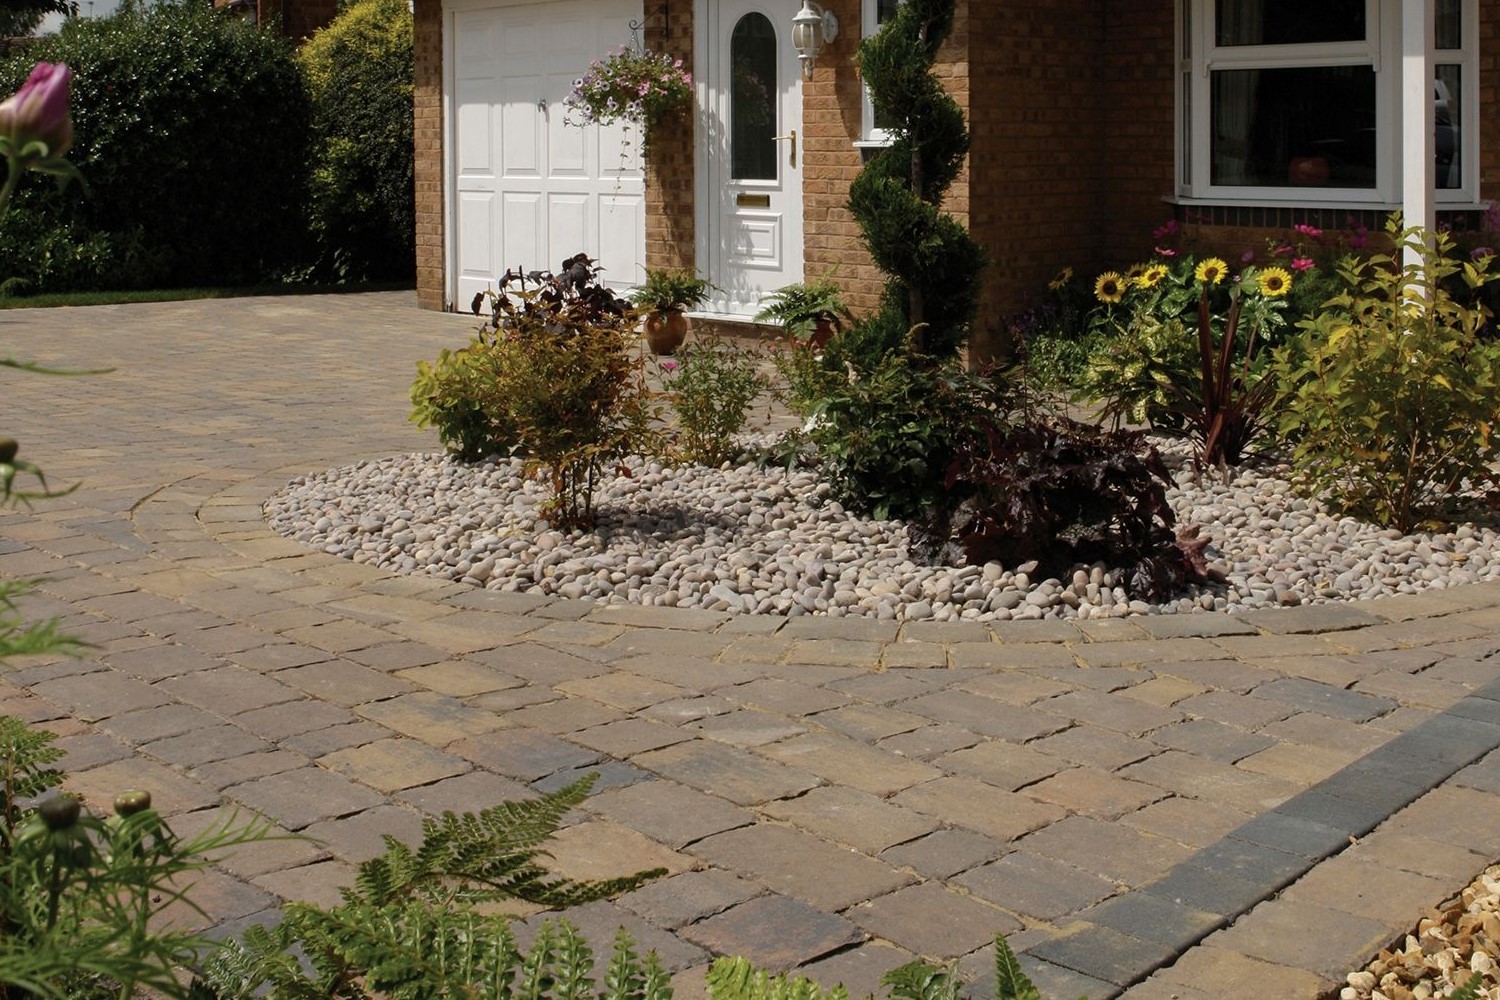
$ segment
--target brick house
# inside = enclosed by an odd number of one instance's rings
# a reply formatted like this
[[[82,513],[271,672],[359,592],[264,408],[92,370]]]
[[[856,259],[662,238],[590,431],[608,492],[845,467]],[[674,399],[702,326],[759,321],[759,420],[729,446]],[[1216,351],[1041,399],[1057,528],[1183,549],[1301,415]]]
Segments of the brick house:
[[[1175,216],[1193,241],[1222,252],[1253,245],[1299,221],[1339,228],[1351,218],[1377,230],[1391,208],[1430,222],[1436,212],[1476,212],[1500,182],[1500,148],[1477,141],[1497,123],[1499,0],[958,0],[955,27],[936,69],[967,114],[973,139],[968,168],[950,192],[947,208],[963,220],[992,257],[975,343],[994,344],[1000,320],[1066,264],[1087,275],[1150,253],[1152,229]],[[454,308],[513,265],[550,266],[581,248],[602,259],[614,283],[632,284],[646,264],[692,266],[726,290],[708,310],[726,319],[746,318],[767,289],[834,271],[857,312],[874,308],[881,284],[845,206],[848,184],[882,134],[871,114],[853,59],[858,43],[899,0],[823,0],[840,27],[805,78],[788,37],[803,0],[415,0],[418,296],[427,308]],[[591,59],[632,39],[690,64],[698,89],[694,110],[662,130],[644,170],[625,132],[565,125],[561,102]]]

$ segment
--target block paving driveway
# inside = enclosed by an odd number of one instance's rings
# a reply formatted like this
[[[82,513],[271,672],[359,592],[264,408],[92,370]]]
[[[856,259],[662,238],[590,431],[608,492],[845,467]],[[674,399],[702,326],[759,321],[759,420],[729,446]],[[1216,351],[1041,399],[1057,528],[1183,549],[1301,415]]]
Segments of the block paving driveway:
[[[703,966],[725,952],[870,992],[882,971],[918,955],[957,962],[985,993],[995,933],[1005,933],[1047,995],[1146,998],[1317,997],[1500,856],[1500,586],[1473,586],[1378,602],[1239,614],[985,625],[748,617],[507,595],[355,565],[274,535],[262,522],[262,500],[299,474],[437,445],[405,420],[415,361],[466,342],[473,318],[419,311],[407,292],[0,312],[0,352],[60,367],[114,367],[113,373],[71,380],[5,371],[4,433],[74,494],[0,515],[0,577],[42,579],[25,611],[61,620],[97,647],[80,660],[21,660],[0,671],[0,709],[61,734],[71,787],[101,809],[124,787],[148,788],[181,831],[201,828],[230,809],[251,810],[304,837],[239,849],[205,877],[195,896],[223,933],[272,918],[285,898],[329,902],[386,835],[414,837],[424,814],[479,808],[599,772],[597,791],[556,842],[557,869],[590,878],[662,865],[670,875],[628,895],[568,913],[601,946],[621,924],[680,974],[679,997],[699,995]]]

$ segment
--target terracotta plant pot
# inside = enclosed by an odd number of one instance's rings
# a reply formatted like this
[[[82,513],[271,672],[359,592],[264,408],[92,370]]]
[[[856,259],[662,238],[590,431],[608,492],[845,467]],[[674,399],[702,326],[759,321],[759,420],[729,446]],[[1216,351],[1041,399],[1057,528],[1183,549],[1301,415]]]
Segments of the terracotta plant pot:
[[[648,313],[644,322],[644,332],[650,350],[656,355],[669,355],[675,353],[686,338],[690,326],[688,318],[682,310],[664,310]]]
[[[1297,157],[1290,159],[1288,167],[1288,181],[1294,185],[1305,186],[1319,186],[1327,184],[1330,174],[1329,162],[1326,158],[1319,156]]]

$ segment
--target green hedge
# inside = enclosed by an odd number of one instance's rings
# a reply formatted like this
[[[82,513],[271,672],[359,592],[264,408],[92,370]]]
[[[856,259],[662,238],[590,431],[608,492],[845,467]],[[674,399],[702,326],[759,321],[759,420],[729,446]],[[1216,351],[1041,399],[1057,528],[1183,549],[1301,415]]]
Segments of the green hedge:
[[[87,181],[87,192],[71,187],[61,193],[40,179],[27,180],[0,226],[0,275],[10,289],[34,292],[256,283],[279,278],[308,260],[305,214],[310,113],[306,88],[289,43],[188,0],[165,0],[143,9],[128,9],[110,18],[71,20],[60,34],[12,54],[0,66],[0,94],[15,90],[36,60],[64,61],[74,69],[72,111],[76,137],[70,157]]]
[[[318,275],[335,279],[400,280],[414,276],[413,93],[414,68],[412,14],[406,0],[352,0],[334,22],[311,38],[298,53],[311,97],[315,156],[309,204],[313,230],[318,242]]]

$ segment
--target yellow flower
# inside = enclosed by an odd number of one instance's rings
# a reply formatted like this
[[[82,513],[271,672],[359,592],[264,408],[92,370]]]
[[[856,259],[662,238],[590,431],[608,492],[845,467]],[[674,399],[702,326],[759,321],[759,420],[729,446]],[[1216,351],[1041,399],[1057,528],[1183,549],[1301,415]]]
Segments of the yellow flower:
[[[1228,274],[1228,266],[1221,258],[1213,257],[1204,260],[1197,265],[1194,273],[1198,282],[1216,285],[1221,283]]]
[[[1158,263],[1153,263],[1145,268],[1141,275],[1136,279],[1136,283],[1143,288],[1152,288],[1164,280],[1168,273],[1168,268]]]
[[[1125,287],[1125,280],[1118,272],[1110,271],[1100,275],[1096,281],[1094,292],[1097,299],[1104,303],[1118,303],[1123,299]]]
[[[1134,282],[1143,275],[1147,268],[1147,264],[1140,262],[1131,265],[1125,272],[1123,276],[1127,282]]]
[[[1060,290],[1068,285],[1073,279],[1073,271],[1071,267],[1067,266],[1062,269],[1048,284],[1049,290],[1056,291]]]
[[[1270,267],[1262,271],[1257,278],[1260,291],[1267,297],[1277,297],[1284,296],[1290,289],[1293,280],[1287,271],[1278,267]]]

